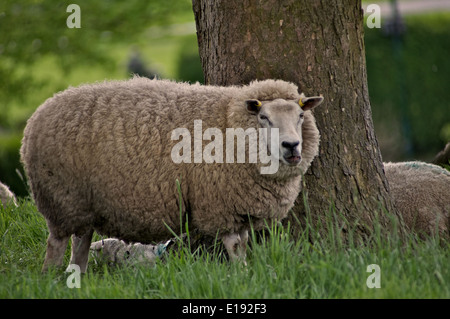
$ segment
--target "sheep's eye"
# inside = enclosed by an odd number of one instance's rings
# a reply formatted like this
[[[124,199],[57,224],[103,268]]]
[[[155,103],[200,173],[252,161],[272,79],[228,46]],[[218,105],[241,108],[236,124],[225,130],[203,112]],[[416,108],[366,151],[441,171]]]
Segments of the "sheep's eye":
[[[304,118],[304,113],[300,113],[299,118],[302,119]]]
[[[259,119],[262,121],[266,121],[270,127],[271,125],[272,127],[272,123],[267,116],[261,114],[260,116],[259,114]]]

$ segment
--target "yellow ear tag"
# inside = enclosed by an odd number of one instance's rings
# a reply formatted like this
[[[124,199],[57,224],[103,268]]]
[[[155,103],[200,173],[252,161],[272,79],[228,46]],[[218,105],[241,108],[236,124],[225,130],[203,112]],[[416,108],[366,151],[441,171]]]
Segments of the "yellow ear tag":
[[[300,102],[298,102],[301,108],[302,107],[304,106],[304,104],[300,98],[299,101]]]
[[[262,106],[262,103],[259,101],[257,101],[256,107],[258,107],[258,108]]]

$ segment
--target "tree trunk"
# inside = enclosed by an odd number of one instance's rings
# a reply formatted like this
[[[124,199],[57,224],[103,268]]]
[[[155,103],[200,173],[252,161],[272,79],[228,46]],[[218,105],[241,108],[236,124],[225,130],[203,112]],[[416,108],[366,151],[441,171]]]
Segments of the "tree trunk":
[[[278,78],[296,83],[301,91],[308,95],[323,95],[326,101],[314,111],[321,137],[320,153],[305,177],[306,188],[302,188],[311,212],[310,220],[315,228],[327,232],[327,216],[331,206],[336,208],[331,211],[354,224],[358,235],[371,235],[375,221],[384,229],[390,229],[390,220],[385,211],[396,213],[390,198],[380,152],[373,128],[367,83],[363,34],[363,13],[360,1],[350,0],[317,1],[303,0],[217,0],[192,0],[196,20],[199,49],[206,83],[218,85],[246,84],[255,79]],[[299,195],[293,213],[305,225],[306,213],[303,197]]]

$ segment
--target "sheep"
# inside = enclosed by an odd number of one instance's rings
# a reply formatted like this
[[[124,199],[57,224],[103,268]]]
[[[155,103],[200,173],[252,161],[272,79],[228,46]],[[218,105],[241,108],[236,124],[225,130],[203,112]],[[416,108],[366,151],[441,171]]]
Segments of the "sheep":
[[[15,196],[10,190],[7,186],[0,182],[0,203],[4,205],[8,205],[6,204],[11,203],[16,206],[17,206],[17,201]]]
[[[126,264],[137,265],[141,264],[146,265],[154,265],[156,261],[166,250],[166,248],[174,241],[169,240],[164,243],[153,245],[148,244],[146,245],[139,243],[128,244],[121,240],[109,238],[92,243],[90,249],[96,258],[103,260],[111,264]]]
[[[430,236],[438,232],[441,238],[449,238],[450,224],[450,198],[449,194],[450,186],[450,172],[436,165],[426,163],[417,161],[410,162],[390,163],[384,163],[384,169],[389,184],[391,196],[405,223],[408,228],[423,238]]]
[[[172,232],[188,222],[190,229],[195,229],[206,235],[220,237],[231,260],[245,260],[245,249],[250,227],[261,229],[267,221],[284,219],[301,189],[301,178],[318,152],[319,133],[311,110],[324,101],[322,96],[306,97],[298,92],[297,85],[280,80],[253,81],[249,85],[224,87],[172,82],[168,80],[153,80],[136,77],[126,81],[113,81],[72,87],[55,95],[40,106],[27,122],[21,148],[21,158],[37,208],[46,219],[49,234],[43,272],[51,266],[61,266],[64,252],[72,234],[72,254],[70,263],[79,265],[82,272],[86,270],[93,231],[129,242],[151,243],[170,238]],[[232,141],[239,137],[239,132],[249,132],[253,129],[261,129],[259,155],[270,153],[270,165],[276,162],[277,170],[263,173],[269,161],[250,162],[252,140],[250,134],[245,138],[249,141],[244,163],[239,162],[239,142],[226,150],[226,164],[217,160],[222,151],[218,146],[212,156],[211,145],[220,145],[220,134],[231,128],[235,129]],[[194,157],[185,156],[191,149],[193,135]],[[198,121],[203,125],[198,137]]]
[[[127,71],[131,74],[137,75],[148,78],[153,79],[157,77],[157,72],[151,68],[148,68],[143,60],[139,51],[135,48],[133,48],[131,53],[130,54],[129,59],[127,65]]]

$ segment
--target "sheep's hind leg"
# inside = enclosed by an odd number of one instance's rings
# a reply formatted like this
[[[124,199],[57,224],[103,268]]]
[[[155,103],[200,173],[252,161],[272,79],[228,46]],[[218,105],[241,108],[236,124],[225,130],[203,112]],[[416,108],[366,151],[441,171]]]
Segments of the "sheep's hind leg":
[[[88,231],[88,232],[81,236],[72,235],[72,251],[70,264],[75,264],[79,266],[82,273],[86,272],[88,262],[89,252],[90,247],[93,234],[93,230]]]
[[[49,267],[53,266],[58,267],[62,266],[64,254],[68,244],[69,236],[60,238],[56,237],[50,230],[50,234],[47,241],[47,248],[44,263],[42,268],[42,272],[46,272]]]
[[[246,249],[248,238],[248,231],[246,230],[239,233],[227,234],[222,239],[229,256],[232,261],[242,261],[246,266]]]

